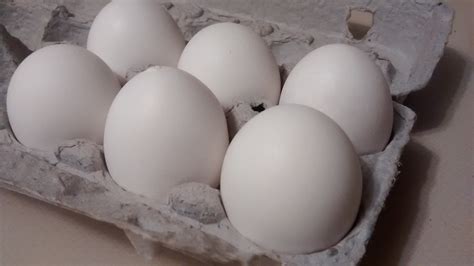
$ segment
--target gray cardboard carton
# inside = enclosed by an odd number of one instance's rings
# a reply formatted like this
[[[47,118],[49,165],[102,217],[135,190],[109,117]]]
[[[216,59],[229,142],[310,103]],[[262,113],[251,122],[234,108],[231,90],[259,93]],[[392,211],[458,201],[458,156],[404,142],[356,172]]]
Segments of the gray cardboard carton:
[[[391,141],[382,152],[361,157],[364,181],[362,206],[353,228],[338,244],[324,251],[298,255],[278,254],[257,246],[239,234],[226,218],[218,190],[196,183],[188,183],[177,187],[170,193],[166,204],[160,204],[122,189],[110,178],[103,160],[102,147],[85,140],[74,140],[63,144],[53,153],[33,151],[17,142],[9,127],[5,104],[8,82],[16,67],[31,51],[53,43],[69,43],[85,46],[88,30],[95,16],[108,1],[54,0],[13,0],[0,2],[0,144],[0,186],[122,228],[140,254],[150,258],[162,245],[206,261],[256,265],[263,262],[293,265],[356,265],[362,257],[386,198],[397,177],[400,156],[407,142],[416,117],[412,110],[394,101],[394,127]],[[412,92],[423,88],[429,80],[442,54],[452,26],[453,11],[442,2],[431,0],[341,0],[337,1],[319,0],[276,1],[270,0],[234,0],[230,1],[208,0],[177,0],[170,2],[161,1],[178,23],[187,40],[205,26],[218,22],[229,21],[249,26],[262,36],[276,56],[284,80],[294,66],[304,55],[320,46],[331,43],[347,43],[358,47],[367,52],[381,68],[390,85],[391,92],[395,99],[400,99]],[[258,113],[255,109],[265,102],[239,103],[226,114],[232,136],[247,121]],[[351,10],[362,10],[373,14],[373,25],[362,39],[354,39],[347,23]],[[138,71],[131,69],[129,79]]]

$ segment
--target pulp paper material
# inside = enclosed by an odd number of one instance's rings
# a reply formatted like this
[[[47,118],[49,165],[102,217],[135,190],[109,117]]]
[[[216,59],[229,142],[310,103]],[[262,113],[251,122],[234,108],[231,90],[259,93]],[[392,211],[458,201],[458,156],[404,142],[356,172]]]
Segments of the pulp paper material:
[[[358,218],[351,231],[334,247],[310,254],[292,255],[279,254],[260,248],[243,237],[234,229],[225,215],[218,190],[202,184],[190,183],[176,187],[170,194],[167,201],[161,204],[124,190],[112,180],[105,167],[102,147],[86,140],[73,140],[63,144],[53,154],[31,150],[16,141],[9,127],[5,104],[8,82],[16,67],[31,51],[52,43],[62,42],[85,46],[88,30],[95,16],[108,1],[52,0],[11,0],[0,4],[0,40],[0,159],[0,186],[18,192],[117,226],[123,229],[139,253],[147,257],[152,256],[161,245],[208,261],[256,264],[270,261],[292,265],[355,265],[362,258],[378,217],[398,172],[398,162],[415,120],[415,114],[409,108],[394,102],[394,127],[391,141],[383,152],[361,157],[364,179],[363,199]],[[435,1],[325,1],[303,0],[278,2],[270,0],[253,1],[247,0],[224,1],[212,0],[178,0],[162,3],[175,19],[188,40],[200,29],[213,23],[227,21],[248,25],[261,35],[275,54],[284,80],[293,67],[305,54],[325,44],[340,42],[352,44],[367,52],[381,68],[390,85],[392,96],[402,96],[422,88],[428,81],[442,53],[451,28],[453,13],[446,5]],[[374,12],[374,24],[366,37],[359,41],[352,38],[346,23],[351,8],[360,8]],[[239,103],[226,114],[232,136],[266,105],[257,99],[251,103]]]

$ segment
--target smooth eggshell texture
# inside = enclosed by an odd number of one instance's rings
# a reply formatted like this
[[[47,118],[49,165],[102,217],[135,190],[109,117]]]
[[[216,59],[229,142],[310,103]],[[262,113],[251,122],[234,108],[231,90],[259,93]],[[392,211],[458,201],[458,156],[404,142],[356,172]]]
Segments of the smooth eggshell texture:
[[[176,23],[158,1],[148,0],[133,1],[129,0],[116,1],[111,2],[102,9],[95,19],[91,27],[88,38],[87,48],[99,56],[123,79],[127,79],[127,74],[129,71],[138,72],[147,68],[155,65],[176,67],[181,53],[185,46],[184,38]]]
[[[350,141],[340,127],[329,118],[315,109],[299,105],[284,105],[268,109],[251,120],[239,131],[230,144],[224,160],[221,179],[221,191],[223,203],[229,219],[236,229],[246,237],[265,248],[284,253],[302,254],[324,249],[338,242],[350,229],[356,217],[361,199],[362,185],[362,176],[358,158]]]
[[[20,142],[31,148],[46,150],[53,150],[60,144],[68,140],[80,138],[88,139],[102,145],[105,121],[108,110],[114,98],[120,89],[119,81],[111,70],[100,58],[83,48],[70,45],[52,45],[38,50],[29,56],[19,65],[11,79],[7,95],[7,109],[10,123],[14,133]]]
[[[263,39],[248,27],[232,23],[219,23],[204,28],[193,37],[185,48],[179,61],[178,68],[187,71],[202,81],[217,97],[224,108],[228,110],[238,103],[258,103],[265,102],[269,107],[278,103],[281,87],[279,69],[272,52],[265,43]]]
[[[307,105],[322,112],[330,117],[341,126],[351,140],[359,155],[382,151],[390,138],[393,120],[393,107],[389,88],[380,69],[365,53],[354,47],[343,44],[331,44],[315,50],[303,58],[293,69],[285,83],[280,100],[280,104],[290,103]]]
[[[153,67],[137,75],[124,86],[112,104],[107,118],[104,142],[105,158],[112,178],[120,185],[130,191],[161,201],[173,186],[188,182],[201,182],[216,187],[219,183],[220,172],[223,159],[228,143],[228,132],[224,113],[218,101],[209,89],[197,79],[185,72],[177,69],[166,67]]]

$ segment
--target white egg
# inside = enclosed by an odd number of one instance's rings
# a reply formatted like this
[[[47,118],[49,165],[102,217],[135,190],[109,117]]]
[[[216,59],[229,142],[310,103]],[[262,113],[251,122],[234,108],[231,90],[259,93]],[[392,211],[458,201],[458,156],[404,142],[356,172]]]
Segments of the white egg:
[[[223,203],[230,222],[241,234],[265,248],[279,252],[298,254],[322,250],[335,244],[349,231],[356,217],[361,199],[362,185],[362,176],[358,158],[350,141],[340,127],[329,118],[315,109],[299,105],[283,105],[268,109],[251,120],[239,131],[230,144],[224,160],[221,179],[221,191]]]
[[[176,67],[181,53],[185,46],[184,38],[176,23],[158,1],[152,0],[130,1],[119,1],[115,0],[104,7],[96,17],[91,27],[88,38],[87,48],[103,59],[123,80],[127,80],[127,73],[141,72],[150,66],[158,65]]]
[[[382,151],[390,138],[393,120],[393,109],[391,97],[388,85],[381,71],[373,61],[362,51],[354,47],[343,44],[332,44],[317,49],[306,56],[297,64],[290,74],[283,88],[280,104],[290,103],[307,105],[316,109],[327,115],[340,125],[351,140],[359,154],[367,154]]]
[[[128,82],[122,89],[112,104],[107,118],[104,141],[105,158],[112,178],[125,189],[161,201],[173,186],[188,182],[201,182],[216,187],[219,183],[221,166],[228,144],[228,132],[224,113],[218,101],[209,89],[198,80],[186,72],[168,67],[153,67],[139,74]]]
[[[185,48],[179,62],[178,67],[190,73],[202,81],[217,97],[224,108],[228,110],[238,103],[258,103],[265,102],[269,107],[278,103],[281,88],[279,68],[271,51],[260,36],[247,27],[238,24],[228,23],[220,23],[206,27],[195,35]]]
[[[120,85],[115,75],[110,69],[100,58],[83,48],[70,45],[53,45],[38,50],[29,56],[19,65],[11,79],[7,95],[7,110],[10,123],[14,133],[20,142],[29,147],[44,150],[52,150],[65,141],[78,138],[85,138],[101,144],[103,139],[104,126],[108,110],[114,98],[120,89]]]

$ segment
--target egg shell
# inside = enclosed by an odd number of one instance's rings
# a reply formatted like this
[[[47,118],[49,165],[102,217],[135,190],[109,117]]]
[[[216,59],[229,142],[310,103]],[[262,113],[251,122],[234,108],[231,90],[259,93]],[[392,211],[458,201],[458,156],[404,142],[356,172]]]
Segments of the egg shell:
[[[292,103],[310,106],[326,114],[342,127],[354,145],[359,155],[367,154],[382,151],[390,138],[393,121],[393,106],[388,85],[381,71],[369,56],[357,48],[343,44],[330,44],[317,49],[305,56],[294,68],[285,82],[280,100],[280,104]]]
[[[168,67],[153,67],[139,74],[127,83],[114,100],[107,118],[104,145],[105,158],[112,178],[125,189],[154,199],[161,200],[165,197],[172,187],[187,182],[200,182],[215,187],[219,184],[220,172],[223,159],[228,143],[228,132],[224,113],[218,101],[209,89],[197,79],[181,70]]]
[[[249,28],[242,25],[231,23],[219,23],[204,28],[193,37],[185,48],[179,61],[178,68],[187,71],[202,81],[218,98],[225,110],[229,110],[238,103],[258,103],[265,102],[269,107],[278,104],[281,87],[279,68],[271,51],[262,38]]]
[[[53,150],[60,144],[68,140],[82,138],[91,140],[99,144],[103,143],[103,135],[105,122],[108,110],[114,98],[120,89],[119,81],[109,67],[97,56],[83,48],[70,45],[61,44],[46,47],[38,50],[29,56],[18,66],[11,79],[7,95],[7,111],[12,129],[19,141],[30,148],[45,150]]]
[[[96,17],[91,27],[88,37],[87,48],[99,56],[120,76],[122,80],[128,80],[130,73],[137,73],[155,65],[176,67],[182,51],[185,46],[185,41],[183,35],[175,22],[158,1],[150,0],[133,1],[127,0],[116,1],[111,2],[104,7]]]
[[[340,127],[325,115],[314,109],[299,105],[284,105],[268,109],[249,121],[236,135],[229,146],[223,164],[221,180],[221,191],[223,203],[230,222],[243,235],[264,248],[283,253],[301,254],[325,249],[337,243],[350,229],[357,215],[362,193],[362,176],[358,158],[350,141]]]

